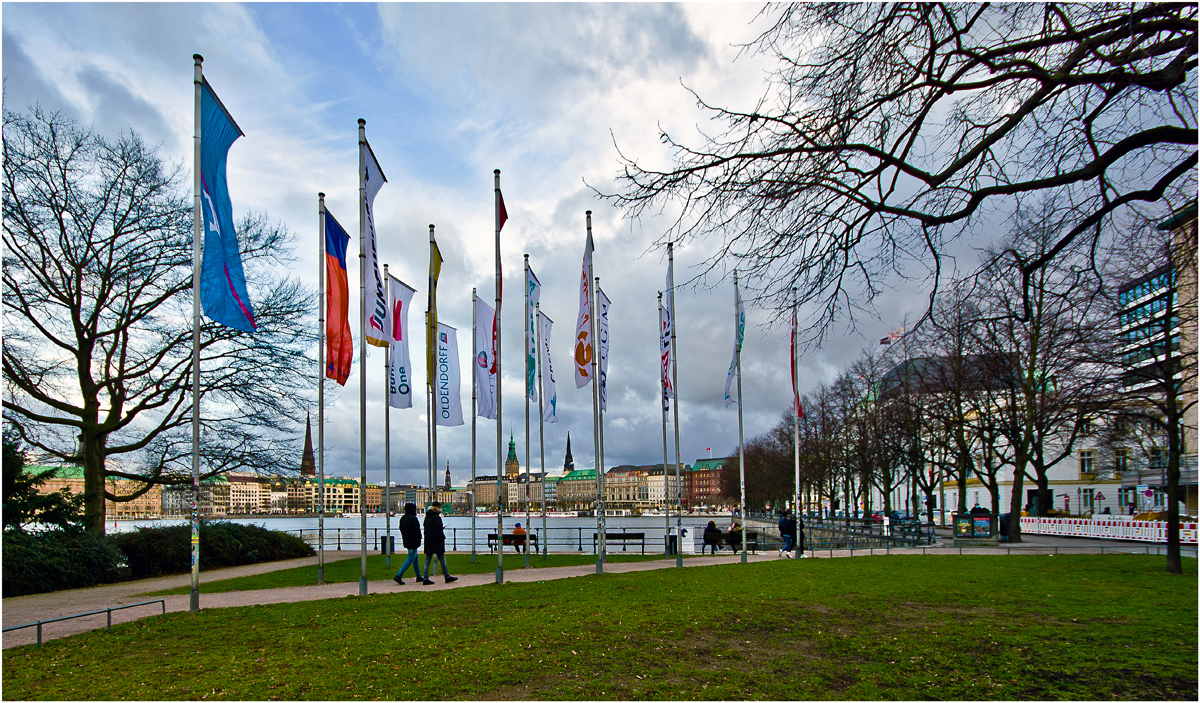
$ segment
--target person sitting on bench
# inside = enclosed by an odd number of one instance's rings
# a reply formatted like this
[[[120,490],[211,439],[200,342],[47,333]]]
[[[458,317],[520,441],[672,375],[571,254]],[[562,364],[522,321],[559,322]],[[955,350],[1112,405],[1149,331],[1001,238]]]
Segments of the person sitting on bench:
[[[710,520],[703,532],[702,556],[705,548],[711,546],[713,555],[720,548],[721,532],[719,528],[715,525],[715,521]]]
[[[729,535],[727,537],[727,542],[732,548],[734,554],[737,554],[742,545],[743,533],[743,529],[738,522],[733,522]]]
[[[518,553],[519,553],[525,550],[526,538],[526,531],[519,522],[514,526],[512,543]]]

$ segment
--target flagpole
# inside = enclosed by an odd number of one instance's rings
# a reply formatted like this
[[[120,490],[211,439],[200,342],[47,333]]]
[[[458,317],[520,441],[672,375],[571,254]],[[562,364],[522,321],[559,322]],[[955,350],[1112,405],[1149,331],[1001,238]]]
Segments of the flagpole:
[[[433,420],[433,409],[432,358],[427,348],[426,358],[428,367],[426,388],[427,392],[427,465],[429,481],[431,486],[433,471],[433,461],[431,436]],[[431,312],[427,309],[425,316],[425,326],[428,348],[433,344],[432,336],[429,331],[430,330]],[[432,290],[432,277],[430,277],[430,286]]]
[[[676,552],[676,567],[682,567],[682,491],[679,413],[679,405],[681,401],[681,395],[678,383],[678,357],[676,339],[677,320],[675,306],[673,271],[673,243],[669,241],[667,246],[669,263],[668,274],[668,287],[670,292],[669,305],[669,313],[671,321],[670,353],[671,361],[672,383],[675,394],[675,402],[673,406],[673,423],[675,454],[677,513],[677,532],[679,543]]]
[[[667,427],[669,407],[669,400],[667,390],[667,376],[661,368],[662,342],[662,337],[664,322],[663,315],[664,311],[661,290],[658,294],[658,310],[659,328],[658,343],[660,355],[660,379],[662,415],[662,432],[664,459],[663,469],[664,483],[665,526],[664,533],[664,557],[668,559],[671,555],[669,541],[670,525],[670,512],[668,494],[669,474],[667,469],[668,461]],[[679,542],[677,537],[677,547]]]
[[[318,194],[319,198],[319,370],[318,388],[319,404],[318,433],[318,463],[319,471],[318,486],[319,490],[318,505],[318,570],[317,581],[318,585],[324,584],[324,460],[324,423],[323,419],[324,407],[324,382],[326,371],[326,316],[325,289],[326,281],[325,258],[325,217],[324,192]]]
[[[603,340],[600,339],[599,331],[601,322],[598,314],[596,320],[597,333],[595,346],[596,352],[595,356],[599,369],[595,377],[600,401],[597,406],[597,410],[599,445],[599,452],[598,456],[601,486],[601,494],[604,498],[604,508],[607,506],[606,480],[604,474],[604,411],[606,403],[606,386],[604,378],[606,374],[602,360]],[[601,543],[604,547],[602,554],[606,560],[606,514],[601,516]],[[595,276],[596,307],[599,307],[598,299],[601,294],[600,285],[600,278]]]
[[[366,226],[365,133],[365,119],[359,118],[358,123],[359,159],[358,175],[359,179],[360,223],[360,408],[360,481],[359,502],[360,524],[360,567],[359,596],[367,595],[366,515],[365,510],[366,460],[366,327],[365,323],[366,259],[366,247],[365,238]]]
[[[799,436],[800,414],[800,400],[798,392],[798,358],[796,353],[797,343],[797,289],[793,286],[792,291],[793,304],[792,309],[791,354],[792,380],[793,384],[794,464],[795,475],[794,500],[795,519],[797,524],[796,544],[795,548],[800,549],[799,542],[802,519],[800,515],[800,481]],[[802,550],[798,552],[798,557],[802,558],[804,554]]]
[[[475,498],[477,489],[476,482],[476,457],[477,435],[476,436],[478,402],[477,397],[478,376],[473,367],[478,363],[478,351],[475,347],[477,336],[477,289],[473,287],[472,292],[472,373],[471,448],[471,555],[471,562],[476,563],[476,531]]]
[[[537,370],[538,397],[539,438],[541,485],[542,530],[541,545],[544,559],[548,559],[548,541],[546,503],[546,483],[544,437],[544,390],[542,384],[543,365],[540,358],[542,353],[541,326],[540,302],[535,305],[535,314],[534,318],[537,324],[536,339],[537,352],[535,356],[535,362]]]
[[[391,341],[390,339],[388,345],[384,347],[384,380],[385,442],[385,483],[384,490],[385,540],[382,551],[385,557],[385,566],[390,567],[391,542],[390,525],[390,384],[390,368],[389,361]],[[383,278],[387,287],[391,287],[388,264],[383,263]],[[395,335],[393,330],[391,339],[395,339]]]
[[[433,367],[429,373],[430,391],[430,401],[432,409],[432,415],[429,422],[430,469],[429,482],[431,501],[436,500],[436,473],[438,464],[437,457],[438,444],[437,439],[437,414],[439,410],[436,389],[436,381],[438,373],[438,325],[436,311],[436,281],[431,281],[430,294],[430,323]],[[431,258],[432,263],[434,250],[436,246],[435,233],[435,225],[429,224],[429,239]],[[431,573],[436,574],[438,570],[438,559],[433,559],[431,563]],[[428,571],[425,578],[430,577]]]
[[[739,300],[737,284],[737,271],[734,271],[735,303],[736,373],[738,399],[739,453],[739,489],[740,495],[739,512],[742,519],[741,543],[741,563],[747,563],[747,558],[745,547],[746,519],[744,453],[743,405],[741,359],[742,354],[741,345],[742,347],[741,317],[738,304]]]
[[[591,367],[591,381],[593,385],[593,415],[594,457],[596,493],[595,507],[598,527],[596,573],[603,573],[605,549],[604,494],[602,470],[600,461],[598,356],[599,352],[596,315],[596,293],[593,278],[593,269],[594,249],[589,263],[585,285],[588,287],[589,321],[589,333],[592,348]],[[588,242],[592,242],[591,210],[586,210],[586,225]]]
[[[496,388],[495,399],[496,421],[497,491],[497,538],[501,546],[497,549],[497,557],[496,584],[503,584],[503,503],[501,495],[504,476],[504,462],[502,428],[501,334],[502,279],[500,237],[500,169],[494,169],[495,238],[496,300],[494,327],[495,333],[495,344]]]
[[[530,484],[530,405],[529,396],[530,390],[529,386],[528,359],[527,360],[525,375],[527,379],[525,397],[525,467],[526,479],[524,489],[525,515],[526,532],[530,532],[529,516]],[[524,254],[525,290],[525,317],[527,318],[525,326],[525,342],[524,347],[528,356],[531,320],[529,320],[528,310],[530,293],[529,286],[530,272],[528,254]],[[529,567],[529,538],[527,535],[525,549],[525,566]]]
[[[200,391],[199,386],[200,367],[199,354],[200,320],[200,291],[201,245],[203,237],[201,202],[201,163],[202,159],[201,148],[202,123],[201,94],[203,78],[202,69],[203,56],[194,53],[194,180],[193,228],[194,232],[193,253],[193,333],[192,366],[192,496],[190,523],[191,545],[191,567],[190,612],[199,612],[199,526],[198,522],[199,482]]]

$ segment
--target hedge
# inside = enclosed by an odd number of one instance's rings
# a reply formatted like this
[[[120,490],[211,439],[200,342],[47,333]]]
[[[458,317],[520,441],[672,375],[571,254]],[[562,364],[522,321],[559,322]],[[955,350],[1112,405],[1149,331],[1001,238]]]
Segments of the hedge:
[[[90,534],[54,530],[36,533],[5,531],[3,538],[3,596],[7,597],[180,573],[190,572],[190,526],[180,525],[165,527],[143,527],[132,532],[100,537]],[[204,570],[310,556],[316,552],[297,536],[256,526],[222,522],[202,522],[200,526],[201,551],[200,568]]]

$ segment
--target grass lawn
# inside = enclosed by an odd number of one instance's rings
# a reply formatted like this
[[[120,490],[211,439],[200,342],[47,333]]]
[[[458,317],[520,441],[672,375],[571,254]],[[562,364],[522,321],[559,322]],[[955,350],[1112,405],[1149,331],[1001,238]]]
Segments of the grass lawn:
[[[3,651],[5,699],[866,699],[1197,699],[1197,565],[1188,558],[1182,577],[1163,574],[1165,557],[1125,555],[1007,556],[916,555],[762,562],[475,587],[435,592],[414,591],[309,602],[176,613],[48,642],[40,651],[27,646]]]
[[[275,571],[262,574],[211,581],[205,581],[202,573],[200,589],[201,593],[214,593],[244,590],[256,590],[317,584],[317,567],[313,565]],[[451,575],[494,573],[497,567],[497,556],[489,554],[477,554],[474,564],[469,554],[447,554],[446,559]],[[325,563],[325,583],[357,583],[361,576],[361,562],[358,557]],[[530,568],[593,565],[596,561],[595,555],[577,554],[551,554],[544,560],[540,554],[530,554]],[[386,566],[384,555],[368,555],[367,580],[390,580],[404,562],[407,553],[393,555],[391,567]],[[663,555],[618,555],[608,554],[606,562],[664,560]],[[505,572],[525,568],[525,555],[504,554]],[[151,596],[190,594],[189,585],[145,594]],[[413,583],[415,578],[411,567],[405,575],[406,583]],[[424,553],[419,555],[422,571],[424,568]],[[444,577],[439,574],[431,577],[438,582]]]

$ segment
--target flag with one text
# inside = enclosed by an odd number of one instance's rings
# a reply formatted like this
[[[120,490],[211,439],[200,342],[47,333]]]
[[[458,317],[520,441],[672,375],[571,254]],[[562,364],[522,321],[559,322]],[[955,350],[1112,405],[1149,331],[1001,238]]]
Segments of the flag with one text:
[[[390,343],[388,391],[389,406],[397,408],[412,408],[411,365],[409,342],[410,332],[408,317],[415,290],[390,274],[388,274],[388,294],[390,305],[390,313],[387,325]]]

